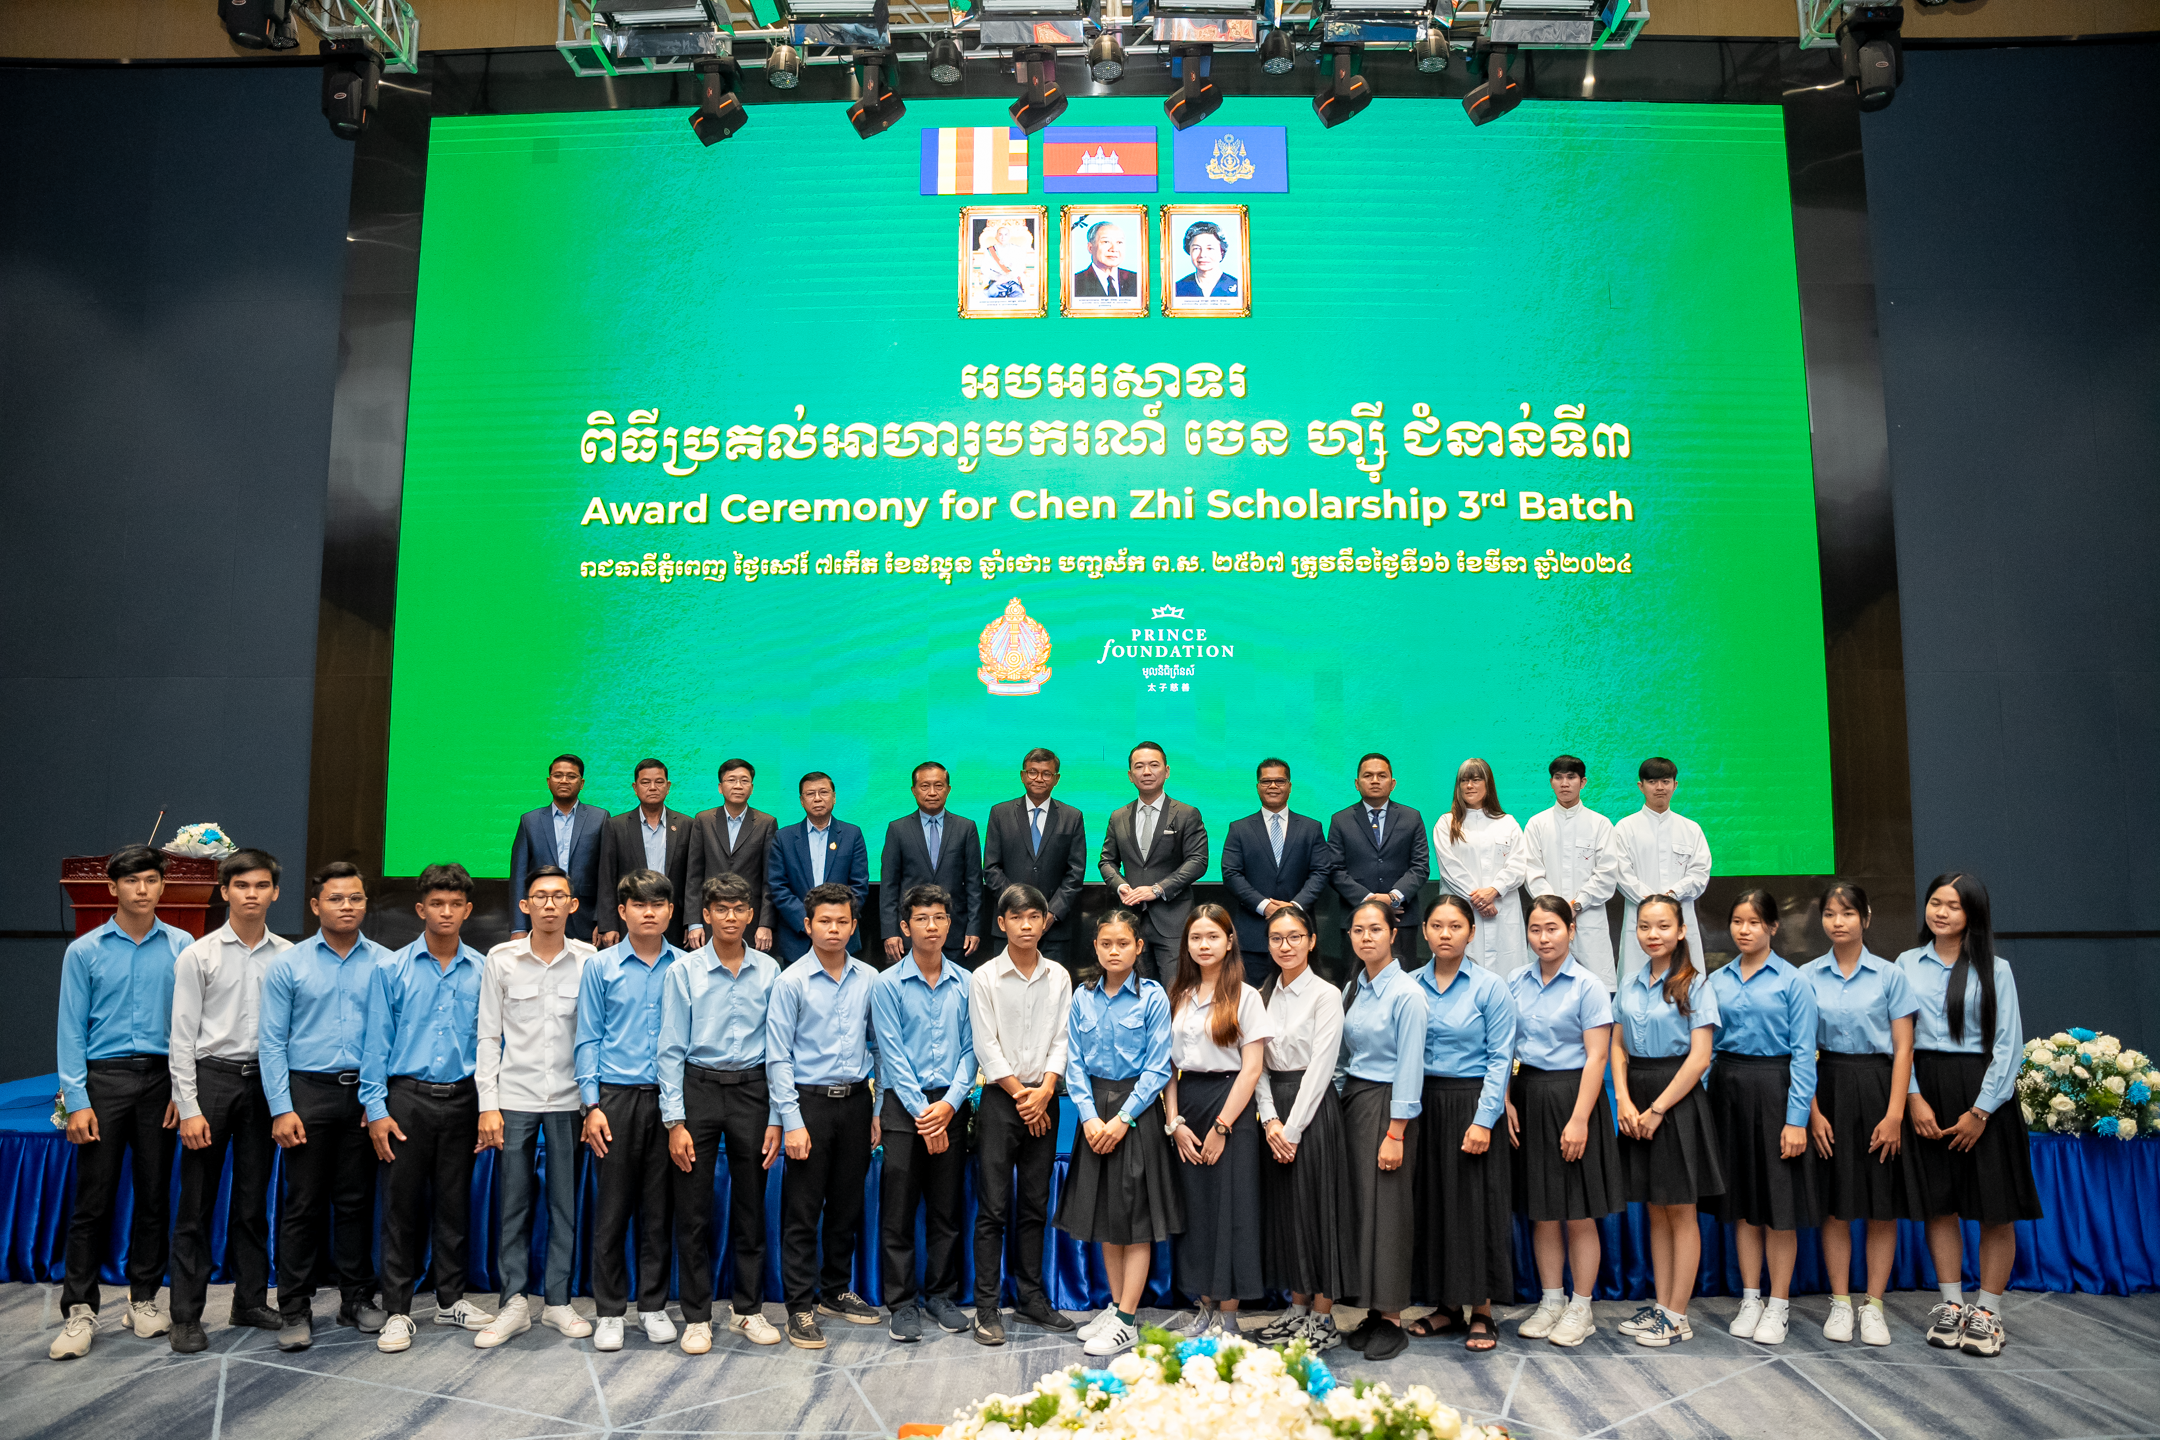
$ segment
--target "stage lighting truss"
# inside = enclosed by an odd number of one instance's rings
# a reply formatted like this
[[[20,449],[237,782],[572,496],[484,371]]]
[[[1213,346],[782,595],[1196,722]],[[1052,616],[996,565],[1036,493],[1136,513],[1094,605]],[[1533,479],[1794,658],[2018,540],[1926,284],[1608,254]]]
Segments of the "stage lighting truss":
[[[416,73],[419,50],[419,20],[408,0],[293,0],[290,12],[326,42],[335,44],[358,42],[379,54],[386,72]]]

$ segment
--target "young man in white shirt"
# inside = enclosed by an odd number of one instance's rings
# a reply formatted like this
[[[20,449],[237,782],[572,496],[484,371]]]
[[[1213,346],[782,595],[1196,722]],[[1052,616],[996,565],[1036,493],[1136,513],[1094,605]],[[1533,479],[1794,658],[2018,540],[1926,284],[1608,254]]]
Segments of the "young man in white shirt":
[[[1639,766],[1639,788],[1646,802],[1641,810],[1622,818],[1614,827],[1621,860],[1618,887],[1625,903],[1622,928],[1623,976],[1648,960],[1634,938],[1638,902],[1647,895],[1669,893],[1680,901],[1684,923],[1690,936],[1702,936],[1694,903],[1704,893],[1711,875],[1712,855],[1701,826],[1670,809],[1677,783],[1677,765],[1668,758],[1652,756]]]
[[[982,1345],[1003,1345],[1006,1333],[999,1312],[1008,1223],[1018,1232],[1013,1267],[1019,1319],[1055,1332],[1073,1331],[1075,1324],[1050,1304],[1043,1282],[1042,1264],[1050,1181],[1058,1139],[1058,1085],[1067,1063],[1067,1019],[1073,997],[1070,972],[1040,955],[1039,944],[1049,922],[1046,898],[1033,886],[1012,885],[999,894],[996,923],[1006,939],[1006,951],[972,973],[968,1008],[977,1064],[985,1081],[976,1122],[978,1212],[975,1229],[975,1339]]]
[[[549,1223],[541,1321],[570,1338],[592,1334],[592,1325],[571,1307],[570,1287],[574,1257],[579,1104],[575,1067],[576,1013],[583,968],[595,946],[567,936],[568,923],[579,908],[569,875],[561,866],[545,865],[530,872],[519,907],[525,932],[489,951],[482,970],[476,1060],[479,1144],[499,1151],[497,1181],[501,1204],[498,1249],[502,1302],[494,1319],[474,1335],[475,1346],[492,1349],[532,1326],[528,1294],[537,1145],[544,1136]]]
[[[180,1116],[181,1190],[171,1250],[171,1349],[182,1354],[202,1351],[208,1342],[201,1323],[210,1276],[212,1218],[229,1148],[234,1160],[228,1204],[226,1262],[235,1282],[229,1324],[275,1331],[282,1327],[278,1312],[269,1308],[268,1193],[275,1150],[258,1051],[259,1003],[263,978],[272,961],[291,944],[267,930],[266,911],[277,898],[281,872],[277,859],[260,850],[242,848],[220,863],[220,894],[228,906],[228,923],[182,950],[175,969],[170,1042],[171,1091]]]
[[[1620,850],[1611,821],[1580,803],[1586,777],[1586,764],[1576,756],[1562,754],[1549,763],[1549,777],[1556,804],[1534,816],[1523,826],[1527,866],[1524,894],[1556,894],[1571,901],[1576,910],[1576,927],[1571,956],[1611,991],[1617,990],[1618,977],[1605,905],[1615,892],[1619,882]]]

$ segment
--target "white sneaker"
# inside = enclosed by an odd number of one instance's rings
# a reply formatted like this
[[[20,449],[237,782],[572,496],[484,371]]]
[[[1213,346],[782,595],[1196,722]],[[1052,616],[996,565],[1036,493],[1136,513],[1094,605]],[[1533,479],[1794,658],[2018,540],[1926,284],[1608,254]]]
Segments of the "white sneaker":
[[[678,1335],[677,1329],[665,1310],[655,1311],[640,1311],[640,1320],[647,1339],[655,1344],[666,1345],[675,1343]]]
[[[1848,1300],[1844,1301],[1833,1300],[1828,1316],[1824,1323],[1823,1332],[1825,1338],[1835,1342],[1845,1343],[1852,1341],[1855,1325],[1854,1305]]]
[[[476,1348],[495,1348],[511,1338],[530,1329],[531,1321],[528,1298],[521,1294],[512,1297],[501,1306],[496,1316],[473,1336]]]
[[[1226,1323],[1225,1318],[1219,1310],[1210,1309],[1207,1313],[1207,1323],[1200,1333],[1202,1337],[1219,1338],[1240,1333],[1234,1317]]]
[[[542,1323],[573,1339],[587,1337],[593,1333],[593,1324],[568,1304],[557,1306],[545,1306],[541,1316]]]
[[[55,1360],[79,1358],[89,1353],[98,1325],[97,1315],[87,1303],[71,1306],[64,1326],[49,1348],[48,1357]]]
[[[684,1354],[701,1355],[710,1352],[712,1341],[712,1328],[709,1322],[687,1322],[679,1345]]]
[[[1872,1346],[1887,1346],[1892,1343],[1883,1308],[1869,1302],[1858,1307],[1860,1337],[1863,1343]]]
[[[747,1315],[731,1314],[727,1322],[727,1329],[758,1345],[772,1345],[780,1343],[783,1335],[760,1312]]]
[[[1094,1357],[1105,1357],[1115,1355],[1138,1343],[1139,1335],[1135,1326],[1117,1321],[1114,1316],[1111,1325],[1099,1331],[1084,1347],[1084,1354]]]
[[[394,1314],[389,1316],[377,1338],[376,1347],[381,1353],[401,1353],[411,1348],[417,1328],[408,1314]]]
[[[1618,1323],[1616,1328],[1620,1334],[1632,1337],[1642,1334],[1657,1332],[1661,1327],[1662,1308],[1655,1301],[1642,1307],[1629,1319]]]
[[[492,1323],[493,1317],[467,1299],[461,1299],[448,1310],[438,1309],[433,1323],[440,1326],[451,1326],[476,1331],[483,1329]]]
[[[1566,1306],[1548,1337],[1550,1344],[1569,1347],[1578,1346],[1597,1328],[1590,1302],[1575,1300]]]
[[[1203,1305],[1187,1316],[1180,1317],[1176,1322],[1166,1328],[1181,1336],[1195,1338],[1207,1333],[1211,1316],[1213,1312],[1211,1308]]]
[[[1767,1345],[1783,1344],[1787,1337],[1790,1307],[1766,1307],[1750,1337],[1755,1343]]]
[[[1116,1308],[1114,1304],[1108,1306],[1098,1315],[1078,1328],[1077,1335],[1084,1342],[1091,1339],[1105,1328],[1115,1323],[1117,1314]]]
[[[121,1314],[121,1324],[142,1338],[153,1338],[168,1334],[171,1328],[170,1318],[159,1310],[154,1300],[131,1300],[127,1310]]]
[[[594,1336],[594,1346],[597,1351],[610,1352],[622,1350],[624,1340],[624,1320],[619,1316],[597,1318]]]
[[[1259,1330],[1254,1339],[1263,1344],[1272,1344],[1285,1342],[1303,1333],[1307,1321],[1311,1312],[1295,1313],[1287,1310]]]
[[[1528,1339],[1548,1339],[1561,1317],[1566,1305],[1559,1301],[1541,1301],[1536,1310],[1518,1326],[1518,1336]]]
[[[1729,1326],[1729,1334],[1739,1338],[1752,1338],[1765,1311],[1764,1303],[1758,1298],[1744,1299],[1741,1307]]]

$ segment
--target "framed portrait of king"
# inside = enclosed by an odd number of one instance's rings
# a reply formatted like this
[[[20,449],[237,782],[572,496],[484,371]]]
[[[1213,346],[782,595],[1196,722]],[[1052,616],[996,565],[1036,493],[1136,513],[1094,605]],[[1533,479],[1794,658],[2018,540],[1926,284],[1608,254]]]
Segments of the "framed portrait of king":
[[[1139,318],[1148,315],[1151,301],[1148,207],[1143,204],[1066,205],[1061,212],[1062,250],[1060,308],[1065,315],[1081,318]]]
[[[1251,238],[1247,207],[1238,205],[1173,204],[1161,206],[1162,314],[1174,318],[1242,318],[1250,315],[1253,289]]]
[[[1048,214],[1043,205],[965,206],[959,216],[958,253],[959,314],[964,318],[1035,318],[1047,314],[1049,293],[1044,266],[1047,244]]]

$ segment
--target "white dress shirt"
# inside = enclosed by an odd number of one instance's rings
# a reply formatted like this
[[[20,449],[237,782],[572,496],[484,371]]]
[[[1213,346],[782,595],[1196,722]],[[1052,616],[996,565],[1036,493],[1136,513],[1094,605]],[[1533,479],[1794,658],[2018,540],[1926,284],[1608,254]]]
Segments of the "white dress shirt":
[[[1637,903],[1647,895],[1670,893],[1681,902],[1683,921],[1698,954],[1703,940],[1694,903],[1704,892],[1711,874],[1712,856],[1703,831],[1698,824],[1669,809],[1661,815],[1646,806],[1616,823],[1614,828],[1621,864],[1618,887],[1624,901],[1621,973],[1625,974],[1648,961],[1635,938]]]
[[[1525,889],[1530,895],[1554,894],[1570,900],[1578,907],[1577,926],[1570,954],[1612,991],[1618,980],[1605,904],[1618,889],[1620,857],[1614,826],[1607,818],[1579,803],[1574,808],[1555,805],[1533,817],[1524,827]]]
[[[1188,996],[1172,1019],[1172,1058],[1175,1069],[1208,1072],[1237,1071],[1243,1066],[1242,1047],[1257,1040],[1266,1041],[1274,1035],[1270,1013],[1253,986],[1241,983],[1238,1010],[1238,1034],[1230,1046],[1216,1043],[1210,1027],[1213,999],[1211,987]],[[1234,955],[1225,963],[1238,964]]]
[[[1022,976],[1008,949],[975,970],[970,978],[969,1015],[978,1066],[986,1084],[997,1085],[1010,1075],[1029,1087],[1039,1086],[1047,1073],[1066,1074],[1068,1059],[1068,1015],[1072,998],[1071,977],[1062,964],[1040,956],[1032,976]]]
[[[292,947],[290,942],[267,931],[252,949],[242,943],[228,924],[183,948],[175,964],[169,1047],[172,1098],[182,1119],[200,1117],[196,1058],[206,1056],[235,1061],[257,1062],[260,989],[264,975],[277,955]]]
[[[1490,917],[1479,913],[1466,957],[1505,978],[1529,962],[1524,917],[1517,895],[1524,879],[1525,849],[1521,827],[1510,815],[1495,819],[1474,808],[1464,816],[1462,840],[1451,840],[1451,812],[1443,813],[1433,828],[1432,849],[1445,889],[1467,899],[1474,890],[1489,887],[1498,891],[1498,913]]]
[[[476,1080],[479,1109],[542,1113],[580,1109],[575,1070],[576,1014],[584,964],[596,951],[590,943],[568,938],[551,964],[534,956],[529,935],[493,947],[485,958],[479,999]]]
[[[1295,981],[1278,983],[1265,1008],[1273,1032],[1265,1046],[1265,1065],[1269,1071],[1304,1072],[1289,1116],[1278,1116],[1271,1085],[1264,1077],[1256,1092],[1257,1115],[1262,1124],[1281,1117],[1286,1140],[1297,1144],[1316,1112],[1326,1090],[1332,1086],[1343,1029],[1344,1010],[1341,992],[1318,976],[1308,965]]]

